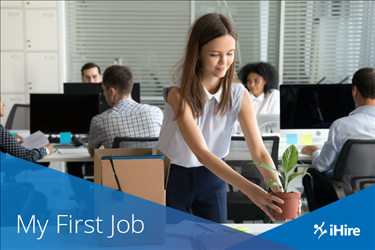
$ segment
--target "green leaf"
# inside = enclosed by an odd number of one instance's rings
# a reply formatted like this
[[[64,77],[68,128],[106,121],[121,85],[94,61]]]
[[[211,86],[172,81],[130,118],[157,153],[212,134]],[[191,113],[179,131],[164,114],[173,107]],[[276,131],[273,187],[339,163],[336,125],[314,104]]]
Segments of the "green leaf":
[[[298,160],[298,152],[297,148],[293,145],[292,145],[288,147],[283,154],[281,164],[286,174],[287,173],[294,168],[293,167],[296,165],[296,164]]]
[[[261,162],[253,162],[248,164],[252,164],[260,166],[278,175],[279,177],[280,175],[283,179],[283,177],[280,172],[268,165]]]
[[[300,175],[304,175],[306,174],[310,176],[312,178],[310,174],[306,172],[301,172],[303,173],[294,173],[288,176],[288,186],[290,182],[296,177]],[[286,185],[285,190],[287,190],[287,186]]]
[[[270,186],[277,186],[282,190],[283,190],[282,186],[274,181],[272,180],[270,180],[267,185]]]

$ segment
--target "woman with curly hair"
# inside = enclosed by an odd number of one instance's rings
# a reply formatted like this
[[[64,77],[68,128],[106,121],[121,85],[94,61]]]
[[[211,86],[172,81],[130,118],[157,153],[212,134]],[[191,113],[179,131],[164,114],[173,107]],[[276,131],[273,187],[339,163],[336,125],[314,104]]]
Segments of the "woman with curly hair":
[[[278,74],[275,68],[271,64],[263,62],[256,63],[250,63],[246,65],[241,69],[239,73],[239,77],[242,82],[249,91],[250,95],[256,114],[279,114],[280,112],[279,96],[278,85]]]

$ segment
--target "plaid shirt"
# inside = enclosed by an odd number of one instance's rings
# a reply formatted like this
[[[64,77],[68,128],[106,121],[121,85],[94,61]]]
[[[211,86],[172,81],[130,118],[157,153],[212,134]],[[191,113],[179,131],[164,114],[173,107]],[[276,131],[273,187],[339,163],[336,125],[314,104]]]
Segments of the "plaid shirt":
[[[102,145],[106,148],[112,148],[115,137],[158,137],[159,135],[163,119],[163,113],[159,107],[143,104],[139,104],[130,98],[126,98],[117,102],[114,107],[94,117],[91,122],[89,137],[89,144],[94,148],[98,148]]]
[[[0,152],[7,153],[16,157],[26,160],[34,162],[42,158],[46,155],[46,149],[43,147],[35,149],[30,150],[24,147],[16,141],[14,137],[12,136],[8,130],[1,125],[0,126]]]

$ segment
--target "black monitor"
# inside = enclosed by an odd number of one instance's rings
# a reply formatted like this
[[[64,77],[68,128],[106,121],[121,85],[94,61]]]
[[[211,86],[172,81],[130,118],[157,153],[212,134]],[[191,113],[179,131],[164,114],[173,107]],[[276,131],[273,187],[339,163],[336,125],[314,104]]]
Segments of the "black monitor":
[[[99,96],[95,94],[88,95],[86,94],[77,94],[73,95],[67,94],[30,94],[30,131],[33,133],[39,130],[46,134],[57,134],[61,132],[70,132],[73,134],[89,134],[90,124],[93,117],[99,114]]]
[[[297,85],[288,85],[282,84],[280,87],[280,129],[328,129],[335,120],[350,115],[348,114],[356,108],[352,96],[352,88],[351,84],[343,84]]]
[[[101,84],[85,83],[64,83],[64,93],[67,94],[101,94],[100,100],[101,102],[101,112],[102,112],[108,109],[109,107],[103,95],[103,90]],[[132,95],[132,99],[137,102],[140,103],[140,84],[138,83],[134,83],[131,95]]]

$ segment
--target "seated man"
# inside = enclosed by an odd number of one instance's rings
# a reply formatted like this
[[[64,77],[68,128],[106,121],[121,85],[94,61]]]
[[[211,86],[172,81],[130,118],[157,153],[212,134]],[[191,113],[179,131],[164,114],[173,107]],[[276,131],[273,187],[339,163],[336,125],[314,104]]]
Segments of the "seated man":
[[[100,83],[102,82],[102,78],[99,66],[94,63],[89,62],[84,65],[83,66],[81,69],[82,83]]]
[[[357,71],[354,75],[352,81],[352,93],[356,108],[349,116],[337,120],[331,125],[328,138],[322,149],[315,146],[306,146],[300,152],[312,156],[312,166],[318,171],[326,174],[329,178],[333,178],[333,172],[326,172],[334,169],[339,155],[343,147],[347,140],[352,139],[372,140],[375,139],[375,68],[364,68]],[[307,199],[310,211],[331,203],[337,199],[328,194],[324,186],[316,172],[312,171],[312,187],[308,180],[303,179]],[[303,178],[310,178],[306,176]]]
[[[102,79],[100,67],[96,64],[91,62],[88,62],[82,66],[81,71],[82,83],[101,83]],[[88,162],[84,163],[80,162],[67,162],[67,172],[72,175],[81,178],[85,177],[84,176],[82,170],[83,163],[85,166],[85,175],[93,175],[93,166],[92,162]]]
[[[94,156],[94,150],[102,146],[105,148],[111,148],[115,137],[158,137],[160,132],[163,118],[163,112],[157,107],[144,104],[139,104],[130,98],[133,85],[133,79],[131,71],[125,66],[114,65],[107,68],[104,73],[102,86],[107,103],[113,108],[109,109],[101,114],[94,117],[91,122],[89,136],[88,150],[91,156]]]
[[[312,165],[320,172],[326,172],[334,168],[340,152],[345,143],[349,139],[375,139],[375,68],[364,68],[357,71],[354,75],[352,81],[352,93],[356,108],[356,109],[349,114],[349,116],[337,120],[331,125],[327,142],[324,145],[322,149],[315,146],[306,146],[300,152],[312,156]]]

